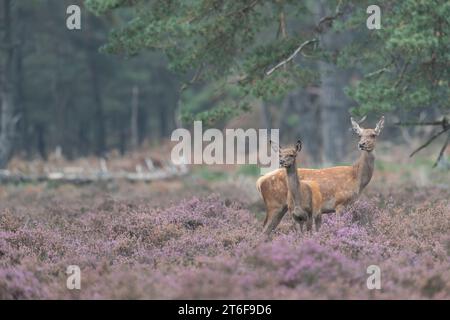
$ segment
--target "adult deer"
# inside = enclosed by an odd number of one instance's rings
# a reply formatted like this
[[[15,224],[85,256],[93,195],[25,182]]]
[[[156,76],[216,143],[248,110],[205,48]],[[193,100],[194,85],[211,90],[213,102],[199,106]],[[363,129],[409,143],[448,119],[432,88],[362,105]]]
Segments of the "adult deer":
[[[359,159],[352,166],[340,166],[321,169],[297,169],[300,180],[316,181],[320,187],[320,191],[323,198],[321,212],[326,213],[336,212],[339,213],[349,204],[358,198],[361,193],[370,181],[373,173],[374,165],[374,158],[373,151],[375,148],[377,138],[380,134],[384,125],[384,115],[378,122],[375,129],[365,129],[360,127],[358,123],[351,118],[352,129],[360,138],[358,146],[361,151]],[[282,169],[278,169],[263,176],[258,179],[256,185],[266,205],[266,216],[264,222],[264,233],[269,234],[279,223],[287,210],[287,193],[286,172]]]
[[[295,145],[296,146],[282,148],[277,144],[271,141],[271,146],[274,151],[279,153],[279,162],[281,167],[285,169],[287,177],[287,207],[293,218],[297,222],[300,227],[300,230],[303,231],[303,226],[306,221],[306,229],[311,232],[312,228],[312,221],[314,220],[316,226],[316,230],[320,229],[321,217],[322,196],[320,192],[320,188],[317,182],[300,180],[297,169],[296,160],[297,154],[302,150],[302,143],[299,139]],[[265,205],[275,205],[272,203],[268,203]]]

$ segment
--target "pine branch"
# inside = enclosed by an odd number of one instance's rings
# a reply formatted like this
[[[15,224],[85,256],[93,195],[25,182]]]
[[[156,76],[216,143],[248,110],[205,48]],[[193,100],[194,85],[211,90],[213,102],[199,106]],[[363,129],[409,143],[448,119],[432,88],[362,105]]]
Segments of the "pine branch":
[[[238,13],[245,14],[245,12],[251,9],[257,5],[260,0],[254,0],[254,1],[243,7],[235,11],[227,13],[225,16],[226,17],[234,15]]]
[[[266,76],[268,76],[274,72],[274,71],[282,66],[283,66],[293,59],[302,51],[304,47],[310,44],[319,42],[318,38],[314,38],[304,42],[286,59],[282,61],[268,71],[266,72]],[[343,13],[340,9],[342,0],[341,2],[340,0],[335,10],[335,14],[330,16],[326,16],[321,18],[315,28],[316,33],[321,33],[325,30],[320,26],[323,24],[328,21],[332,21],[336,19],[342,15]]]
[[[339,1],[339,2],[335,10],[335,14],[334,15],[322,17],[315,28],[316,32],[320,33],[324,31],[324,29],[322,29],[322,24],[324,24],[326,22],[331,22],[333,21],[342,15],[343,13],[340,9],[342,1]]]
[[[403,126],[438,126],[442,125],[442,121],[434,121],[430,122],[398,122],[394,123],[394,125]]]
[[[394,85],[394,89],[395,87],[396,89],[401,82],[402,81],[407,68],[409,65],[409,61],[407,61],[403,66],[401,71],[400,74],[400,75]]]
[[[304,47],[310,44],[318,42],[318,40],[316,39],[310,39],[312,40],[308,40],[303,43],[286,59],[282,61],[265,73],[268,76],[274,72],[274,71],[287,63],[296,57],[299,52],[304,49]]]
[[[447,147],[450,142],[450,131],[445,142],[441,149],[437,159],[433,166],[434,169],[438,164],[442,157]]]
[[[450,124],[447,118],[445,116],[443,119],[439,121],[419,122],[401,122],[401,121],[394,123],[395,125],[404,126],[442,126],[443,129],[447,129],[450,125]]]
[[[404,126],[441,126],[442,130],[433,135],[422,145],[411,153],[410,156],[411,158],[413,156],[421,150],[425,148],[429,145],[436,139],[444,133],[450,130],[450,125],[447,117],[443,117],[442,121],[407,122],[396,122],[395,125]],[[450,142],[450,132],[449,132],[446,140],[440,151],[437,159],[433,166],[434,169],[439,162],[443,155],[445,150]]]
[[[389,71],[389,69],[387,68],[384,68],[380,69],[376,71],[370,73],[364,76],[364,78],[369,78],[383,73],[387,71]]]
[[[441,131],[430,137],[428,141],[424,144],[411,153],[410,156],[411,157],[418,152],[428,146],[428,145],[442,134],[449,130],[450,128],[448,128]]]
[[[182,84],[182,85],[180,88],[180,92],[182,92],[187,89],[187,88],[195,83],[200,78],[204,68],[204,64],[203,64],[199,66],[195,72],[195,73],[191,80],[190,80],[186,83]]]

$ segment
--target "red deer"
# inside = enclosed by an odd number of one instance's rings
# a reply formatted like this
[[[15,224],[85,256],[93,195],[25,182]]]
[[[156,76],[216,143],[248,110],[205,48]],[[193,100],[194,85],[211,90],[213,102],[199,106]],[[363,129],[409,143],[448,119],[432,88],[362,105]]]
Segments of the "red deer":
[[[265,184],[263,185],[257,184],[258,189],[261,185],[263,189],[259,189],[266,206],[267,212],[265,226],[267,225],[267,218],[278,212],[282,212],[282,215],[276,215],[276,219],[270,220],[270,231],[278,225],[285,213],[289,210],[293,217],[303,231],[303,224],[306,222],[308,232],[312,229],[312,220],[315,219],[316,223],[316,230],[320,225],[320,221],[322,202],[322,197],[318,183],[311,181],[300,180],[297,173],[296,161],[296,157],[302,146],[301,141],[297,141],[297,144],[293,147],[281,148],[275,143],[271,141],[272,148],[275,152],[279,152],[280,166],[284,168],[279,169],[281,175],[273,175],[270,173],[266,176],[274,178],[270,191]],[[277,196],[268,196],[269,193],[279,195]],[[266,232],[267,236],[271,232]]]
[[[359,159],[352,166],[340,166],[321,169],[297,169],[300,181],[306,180],[318,182],[323,200],[321,210],[322,213],[340,212],[349,204],[356,200],[370,181],[373,173],[374,165],[374,158],[373,151],[375,148],[377,136],[378,138],[384,125],[384,116],[379,121],[374,129],[365,129],[360,127],[358,123],[351,118],[352,129],[360,138],[358,146],[361,151]],[[264,233],[269,234],[279,223],[287,210],[287,190],[286,173],[284,169],[278,169],[263,176],[258,179],[256,185],[266,205],[266,216],[264,222]]]

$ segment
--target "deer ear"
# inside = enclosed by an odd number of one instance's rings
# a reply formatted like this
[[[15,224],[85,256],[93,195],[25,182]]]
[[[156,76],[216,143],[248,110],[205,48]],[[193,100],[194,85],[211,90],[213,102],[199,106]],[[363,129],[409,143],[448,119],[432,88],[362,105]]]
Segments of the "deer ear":
[[[296,143],[296,151],[299,152],[301,151],[302,147],[302,143],[300,139],[298,139]]]
[[[270,144],[273,151],[278,152],[279,152],[279,148],[280,150],[279,144],[271,140],[270,139]]]
[[[351,121],[352,126],[352,130],[358,135],[361,135],[362,134],[362,130],[358,123],[351,117],[350,119]]]
[[[375,129],[374,129],[376,134],[379,135],[381,132],[384,126],[384,119],[385,119],[383,115],[380,120],[378,122]]]

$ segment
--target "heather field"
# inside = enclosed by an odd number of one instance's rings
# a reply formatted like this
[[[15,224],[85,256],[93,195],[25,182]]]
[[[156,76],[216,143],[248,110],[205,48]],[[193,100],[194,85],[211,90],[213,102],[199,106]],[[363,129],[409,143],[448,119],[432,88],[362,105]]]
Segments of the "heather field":
[[[384,299],[450,300],[450,0],[367,1],[220,0],[51,0],[29,1],[0,0],[0,300],[121,300],[136,299],[171,300],[198,299],[249,300]],[[195,307],[193,302],[178,310],[178,316],[209,317],[214,309],[203,300]],[[228,308],[221,314],[273,316],[277,313],[249,305]],[[322,225],[320,230],[302,231],[297,227],[314,222]]]
[[[40,184],[3,185],[0,190],[0,299],[191,299],[220,298],[241,299],[450,299],[450,192],[445,171],[434,173],[436,181],[418,182],[414,175],[402,175],[405,181],[379,166],[373,180],[361,198],[341,216],[326,215],[320,232],[303,235],[296,231],[290,218],[286,215],[270,242],[261,237],[263,206],[254,189],[255,176],[232,173],[223,175],[201,172],[177,180],[144,184],[95,184],[83,186]],[[77,264],[81,270],[81,290],[66,289],[66,267]],[[381,290],[369,290],[366,284],[369,265],[378,265],[381,271]],[[392,176],[396,183],[386,178]]]

